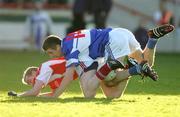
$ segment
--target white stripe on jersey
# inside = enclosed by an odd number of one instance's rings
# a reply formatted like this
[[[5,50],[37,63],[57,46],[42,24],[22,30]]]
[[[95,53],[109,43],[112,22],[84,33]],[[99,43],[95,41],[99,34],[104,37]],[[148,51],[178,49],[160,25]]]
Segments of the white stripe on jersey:
[[[83,30],[82,29],[81,34],[85,34],[85,37],[82,37],[78,39],[74,39],[77,40],[77,47],[73,45],[73,48],[77,48],[80,52],[79,57],[78,55],[79,61],[92,61],[92,59],[93,58],[89,57],[89,48],[88,48],[91,43],[91,41],[90,30]]]
[[[50,60],[46,62],[44,62],[41,66],[39,73],[39,74],[36,79],[37,79],[43,82],[45,86],[46,85],[50,82],[48,81],[51,81],[51,78],[53,71],[51,67],[52,66],[57,64],[61,64],[61,63],[65,62],[65,60],[57,59],[53,60]],[[61,69],[60,67],[59,69]]]

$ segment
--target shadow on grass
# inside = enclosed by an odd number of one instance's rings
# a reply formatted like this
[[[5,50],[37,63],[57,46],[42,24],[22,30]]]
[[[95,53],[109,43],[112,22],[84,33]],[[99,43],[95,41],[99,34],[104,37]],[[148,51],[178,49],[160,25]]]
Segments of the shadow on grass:
[[[33,103],[37,102],[50,103],[82,103],[80,102],[92,103],[92,102],[96,104],[111,104],[115,102],[127,102],[132,103],[137,101],[134,100],[125,100],[113,99],[101,98],[97,98],[89,99],[81,97],[72,97],[62,98],[64,99],[60,98],[56,99],[50,98],[32,97],[9,97],[0,101],[2,103]]]

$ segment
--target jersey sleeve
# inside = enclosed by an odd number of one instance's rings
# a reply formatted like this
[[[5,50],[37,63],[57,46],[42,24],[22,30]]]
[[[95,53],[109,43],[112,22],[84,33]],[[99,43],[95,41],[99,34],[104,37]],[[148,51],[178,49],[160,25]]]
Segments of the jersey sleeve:
[[[42,81],[46,87],[47,83],[48,84],[49,79],[50,79],[53,72],[53,70],[46,64],[42,64],[42,65],[39,71],[39,74],[38,74],[36,79]]]

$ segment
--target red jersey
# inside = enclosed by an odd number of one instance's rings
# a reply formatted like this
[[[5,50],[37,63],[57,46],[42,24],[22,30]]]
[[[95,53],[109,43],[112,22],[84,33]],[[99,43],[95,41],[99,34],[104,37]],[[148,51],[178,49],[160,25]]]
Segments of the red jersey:
[[[43,82],[45,86],[48,85],[49,85],[52,90],[53,90],[59,87],[64,76],[64,75],[66,68],[66,59],[65,61],[64,57],[62,57],[58,58],[52,59],[48,61],[43,63],[39,68],[37,72],[37,75],[35,79],[37,79]],[[78,75],[77,76],[76,72],[74,72],[74,76],[73,78],[74,80],[77,79]]]

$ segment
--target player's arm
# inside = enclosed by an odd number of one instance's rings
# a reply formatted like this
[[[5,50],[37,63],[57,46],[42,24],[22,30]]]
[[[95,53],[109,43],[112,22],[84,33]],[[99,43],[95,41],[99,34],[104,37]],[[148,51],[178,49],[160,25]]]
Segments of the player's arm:
[[[27,96],[37,96],[40,92],[44,85],[44,83],[42,81],[38,80],[36,80],[35,84],[31,90],[27,91],[17,95],[18,96],[22,97]]]
[[[53,97],[53,92],[44,92],[46,93],[42,93],[37,96],[41,97]]]
[[[41,93],[37,96],[42,97],[53,98],[53,95],[56,89],[54,89],[50,92],[47,92]]]
[[[52,89],[52,92],[48,92],[42,93],[37,96],[41,97],[46,97],[53,98],[54,95],[56,90],[58,89],[56,88],[57,89]],[[75,71],[73,75],[73,80],[77,79],[78,77],[77,73]],[[60,86],[60,85],[59,84],[59,86]]]
[[[65,74],[65,75],[62,81],[60,86],[55,90],[52,96],[52,97],[56,97],[56,98],[60,96],[64,91],[69,84],[70,84],[73,79],[73,78],[75,67],[73,64],[72,66],[67,68]]]

